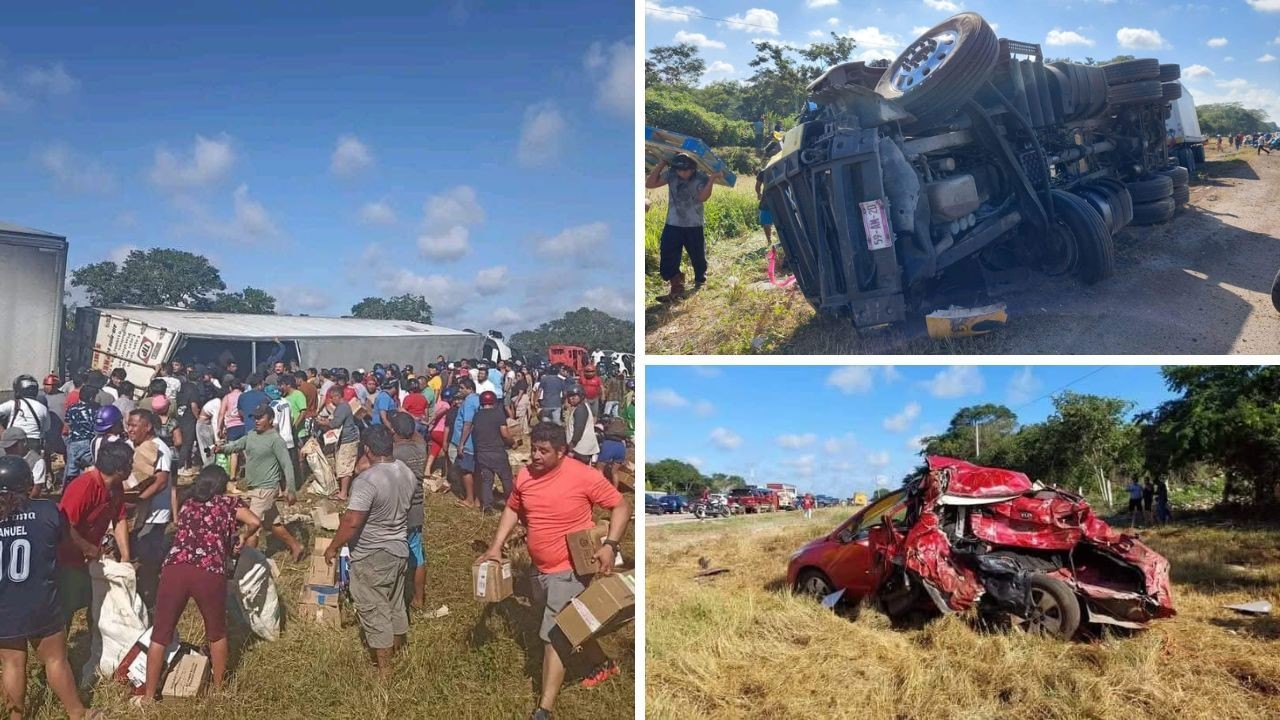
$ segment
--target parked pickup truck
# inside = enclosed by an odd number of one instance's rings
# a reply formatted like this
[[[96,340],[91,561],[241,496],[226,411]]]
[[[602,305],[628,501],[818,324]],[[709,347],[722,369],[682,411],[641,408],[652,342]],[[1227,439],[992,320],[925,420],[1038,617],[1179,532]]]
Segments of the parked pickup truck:
[[[778,503],[779,509],[786,510],[795,510],[797,497],[796,489],[794,485],[779,483],[767,483],[766,488],[775,492],[778,496]]]
[[[730,492],[728,500],[729,506],[732,513],[755,513],[776,511],[779,507],[779,498],[777,493],[767,488],[746,487],[742,488],[735,488]]]

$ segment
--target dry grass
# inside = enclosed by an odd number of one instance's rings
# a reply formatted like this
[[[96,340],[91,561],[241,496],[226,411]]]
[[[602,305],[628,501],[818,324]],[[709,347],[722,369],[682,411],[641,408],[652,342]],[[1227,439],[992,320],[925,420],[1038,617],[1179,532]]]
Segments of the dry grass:
[[[1263,597],[1280,606],[1280,528],[1169,527],[1143,536],[1172,561],[1177,617],[1131,636],[1069,643],[978,629],[961,617],[949,617],[912,630],[893,629],[877,611],[865,610],[856,618],[834,613],[783,589],[787,556],[806,541],[835,527],[847,510],[820,510],[808,524],[799,515],[767,516],[650,529],[647,536],[647,715],[656,720],[698,717],[961,719],[1192,718],[1280,718],[1280,621],[1241,617],[1219,606]],[[701,555],[732,572],[701,583],[691,579]],[[1244,565],[1244,571],[1223,568],[1223,562]]]
[[[358,627],[325,628],[292,619],[295,602],[309,563],[292,564],[281,546],[267,548],[281,569],[280,592],[286,615],[282,639],[271,644],[246,638],[242,631],[231,631],[232,660],[224,693],[192,700],[168,699],[146,712],[128,708],[122,688],[102,681],[91,691],[93,707],[103,709],[109,717],[179,718],[328,719],[374,720],[384,718],[524,718],[536,706],[543,644],[536,636],[541,615],[511,599],[491,607],[471,600],[471,564],[495,531],[498,516],[486,517],[454,506],[451,494],[427,495],[424,540],[428,566],[426,600],[429,609],[447,605],[451,614],[436,620],[410,614],[409,644],[398,660],[398,671],[389,686],[380,686],[361,646]],[[634,628],[629,625],[601,642],[608,653],[619,660],[623,673],[596,689],[581,688],[574,679],[567,682],[557,704],[556,718],[631,717],[634,706]],[[43,673],[31,663],[28,684],[29,718],[66,717],[43,681]],[[179,636],[190,642],[203,642],[203,625],[192,603],[179,624]],[[87,656],[89,646],[82,613],[72,634],[72,662],[77,671]],[[518,567],[516,594],[528,596],[527,573]],[[635,533],[630,529],[623,545],[624,556],[633,558]],[[512,554],[518,563],[528,561],[521,548]]]

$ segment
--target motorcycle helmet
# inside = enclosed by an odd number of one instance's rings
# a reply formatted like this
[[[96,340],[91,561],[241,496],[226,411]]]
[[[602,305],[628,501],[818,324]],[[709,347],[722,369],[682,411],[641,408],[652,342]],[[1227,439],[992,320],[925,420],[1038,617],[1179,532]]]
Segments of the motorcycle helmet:
[[[628,379],[625,384],[625,385],[628,390],[632,390],[636,388],[636,383],[634,379]]]
[[[457,394],[456,389],[452,386],[443,389],[441,396],[446,402],[451,402],[455,399]]]
[[[581,385],[575,383],[570,385],[569,385],[565,392],[565,396],[568,397],[576,395],[581,397],[584,396],[584,390]]]
[[[30,489],[33,483],[33,477],[32,470],[21,456],[7,455],[0,457],[0,491],[25,495]]]
[[[102,433],[110,431],[115,426],[123,422],[123,416],[119,408],[114,405],[107,405],[99,408],[95,415],[94,428],[96,432]]]
[[[388,376],[381,384],[381,388],[386,391],[392,391],[398,389],[399,383],[394,377]]]
[[[32,375],[24,374],[17,377],[14,381],[12,386],[15,397],[18,398],[35,399],[38,394],[40,386],[36,379]]]

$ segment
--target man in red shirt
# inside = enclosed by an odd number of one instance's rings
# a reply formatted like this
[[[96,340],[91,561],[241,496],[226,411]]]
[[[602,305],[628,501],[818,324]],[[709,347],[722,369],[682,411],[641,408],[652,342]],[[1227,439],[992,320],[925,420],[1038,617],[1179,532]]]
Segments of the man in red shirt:
[[[585,392],[584,399],[592,409],[593,417],[599,417],[601,409],[601,400],[603,393],[603,384],[594,366],[589,365],[583,369],[583,377],[579,380]]]
[[[100,558],[102,541],[110,525],[123,563],[131,561],[128,527],[125,518],[123,484],[132,471],[133,449],[123,442],[107,442],[100,447],[95,464],[66,488],[59,503],[59,508],[69,529],[68,536],[58,547],[57,556],[59,568],[59,595],[68,627],[77,609],[91,607],[92,593],[87,561]]]
[[[416,424],[420,427],[425,423],[428,405],[428,401],[421,389],[420,381],[416,378],[409,381],[407,391],[401,402],[401,409],[412,417]]]
[[[475,563],[501,559],[505,541],[518,522],[525,526],[528,550],[536,572],[532,585],[539,604],[544,606],[540,634],[544,644],[541,700],[531,720],[547,720],[565,676],[564,662],[550,642],[550,633],[555,625],[555,617],[570,601],[584,590],[590,579],[577,576],[572,569],[567,539],[568,534],[593,527],[592,507],[597,505],[611,510],[608,536],[595,556],[602,575],[611,574],[620,540],[626,531],[631,511],[628,503],[601,473],[569,456],[564,427],[544,421],[530,431],[531,460],[528,466],[519,472],[490,547]],[[583,682],[591,687],[618,673],[617,665],[606,658],[598,644],[594,640],[584,643],[581,650],[594,669]]]

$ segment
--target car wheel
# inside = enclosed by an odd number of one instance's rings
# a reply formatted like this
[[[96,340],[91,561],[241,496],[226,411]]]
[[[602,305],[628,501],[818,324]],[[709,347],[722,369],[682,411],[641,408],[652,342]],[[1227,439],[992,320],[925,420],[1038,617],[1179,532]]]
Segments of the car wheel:
[[[979,14],[966,12],[954,16],[925,32],[903,51],[883,74],[876,86],[876,92],[885,98],[896,101],[917,119],[913,123],[902,123],[908,131],[922,130],[942,122],[957,112],[987,81],[996,66],[999,46],[995,32]]]
[[[1029,577],[1030,593],[1030,603],[1029,614],[1025,617],[1014,618],[1015,626],[1027,633],[1054,636],[1063,639],[1071,639],[1079,628],[1080,620],[1080,605],[1074,593],[1068,585],[1053,577],[1041,574],[1034,574]]]
[[[1166,83],[1176,81],[1180,79],[1180,64],[1160,64],[1158,78],[1162,83]]]
[[[1156,80],[1141,80],[1135,82],[1110,86],[1107,94],[1109,102],[1114,105],[1121,105],[1156,102],[1163,101],[1164,93],[1161,83]]]
[[[835,588],[827,576],[821,571],[814,569],[807,569],[799,574],[793,591],[797,594],[809,596],[820,599],[834,592]]]
[[[1139,81],[1152,80],[1159,82],[1161,71],[1160,62],[1154,58],[1143,58],[1102,65],[1107,84],[1114,86]]]
[[[1114,271],[1114,245],[1110,231],[1100,215],[1084,199],[1062,190],[1052,190],[1052,197],[1056,220],[1070,231],[1075,249],[1075,268],[1077,276],[1087,284],[1093,284],[1110,276]]]
[[[1176,209],[1175,200],[1171,197],[1159,200],[1135,205],[1135,211],[1133,225],[1152,225],[1167,222],[1172,218]]]
[[[1160,175],[1155,175],[1125,183],[1135,205],[1157,201],[1170,197],[1173,189],[1173,182],[1172,178]]]

